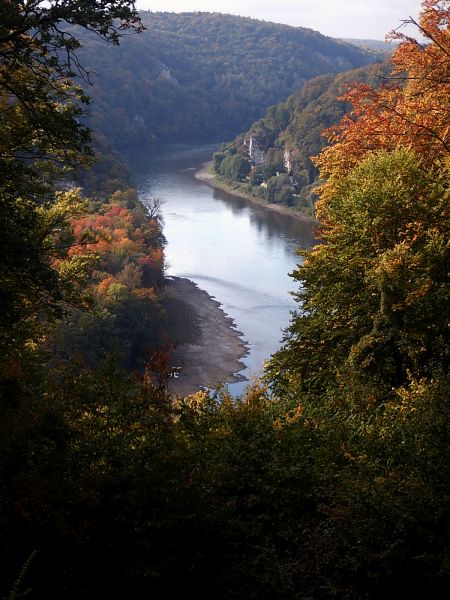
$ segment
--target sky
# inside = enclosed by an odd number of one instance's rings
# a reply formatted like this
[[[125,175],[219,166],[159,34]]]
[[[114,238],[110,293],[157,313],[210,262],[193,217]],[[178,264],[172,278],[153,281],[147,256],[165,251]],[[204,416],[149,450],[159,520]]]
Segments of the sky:
[[[400,25],[402,20],[410,16],[417,19],[422,0],[248,0],[136,0],[136,8],[154,11],[181,12],[206,11],[233,14],[297,26],[307,27],[333,37],[369,39],[384,39],[387,33]]]

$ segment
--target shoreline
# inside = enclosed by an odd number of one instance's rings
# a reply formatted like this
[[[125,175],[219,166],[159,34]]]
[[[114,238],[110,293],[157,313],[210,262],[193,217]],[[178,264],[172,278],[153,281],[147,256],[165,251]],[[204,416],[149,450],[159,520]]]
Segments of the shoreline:
[[[170,320],[178,314],[179,321],[173,323],[172,341],[177,344],[172,355],[172,366],[181,367],[179,377],[169,379],[169,392],[183,396],[198,392],[201,386],[207,387],[220,383],[233,383],[248,380],[238,372],[246,368],[242,360],[248,352],[248,346],[242,338],[243,334],[236,329],[234,322],[223,310],[220,303],[189,279],[180,277],[171,277],[166,279],[166,294],[168,302],[172,304],[172,310],[168,310]]]
[[[247,193],[240,190],[233,190],[225,183],[220,181],[216,176],[209,171],[212,161],[208,161],[202,164],[201,168],[196,171],[194,175],[196,179],[205,183],[211,187],[222,191],[230,195],[244,199],[254,204],[271,211],[287,215],[296,219],[309,222],[318,223],[317,219],[311,216],[300,213],[286,206],[266,202],[262,199]]]

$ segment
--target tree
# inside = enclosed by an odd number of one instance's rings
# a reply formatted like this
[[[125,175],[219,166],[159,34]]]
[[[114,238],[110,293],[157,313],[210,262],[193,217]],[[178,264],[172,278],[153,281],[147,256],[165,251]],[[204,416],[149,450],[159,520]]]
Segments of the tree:
[[[217,152],[213,154],[213,164],[214,170],[218,173],[220,173],[221,164],[224,159],[226,158],[227,154],[223,152]]]
[[[81,90],[71,84],[70,78],[76,75],[87,78],[88,74],[79,62],[76,51],[81,45],[75,34],[74,25],[90,31],[115,45],[125,30],[140,31],[141,25],[132,1],[120,0],[108,2],[77,0],[24,0],[12,0],[1,4],[0,33],[0,195],[1,208],[0,224],[3,246],[0,274],[3,281],[1,330],[2,352],[14,340],[16,345],[40,309],[49,314],[59,309],[67,291],[61,275],[51,261],[58,256],[63,257],[67,249],[57,239],[73,209],[61,196],[60,209],[55,209],[55,182],[65,177],[69,169],[83,161],[89,153],[89,132],[79,119],[88,100]]]
[[[232,156],[228,155],[222,161],[220,165],[220,174],[225,178],[229,180],[243,181],[250,171],[250,163],[248,159],[237,154]]]
[[[449,2],[425,0],[418,26],[430,43],[423,47],[408,37],[394,53],[395,77],[380,91],[358,85],[345,96],[354,101],[353,112],[330,132],[333,144],[317,158],[323,180],[318,207],[321,243],[303,254],[305,261],[292,274],[300,286],[295,296],[300,306],[285,335],[283,346],[269,363],[268,376],[275,395],[299,408],[304,428],[316,432],[316,446],[311,449],[312,470],[318,475],[319,518],[309,520],[304,529],[303,564],[299,566],[298,579],[308,598],[321,586],[320,597],[375,598],[392,595],[444,597],[450,578],[448,558],[450,543],[447,512],[450,426],[449,414],[448,295],[450,168],[448,148],[448,111],[450,60]]]
[[[302,285],[297,297],[303,310],[295,317],[276,365],[302,386],[327,386],[327,381],[337,381],[344,364],[359,364],[360,373],[368,372],[375,381],[395,386],[406,381],[408,371],[420,376],[444,369],[447,359],[443,350],[444,340],[433,327],[433,319],[445,331],[439,315],[446,309],[442,304],[437,314],[434,302],[443,293],[446,223],[444,207],[448,201],[449,159],[447,141],[450,131],[448,124],[448,100],[450,93],[450,38],[448,34],[450,14],[448,1],[425,0],[418,27],[431,43],[423,47],[407,37],[393,55],[394,79],[380,90],[357,84],[344,98],[353,101],[353,111],[327,132],[334,144],[326,148],[317,159],[324,181],[317,206],[323,244],[306,253],[305,263],[293,274]]]
[[[283,203],[289,205],[292,203],[294,189],[289,176],[283,174],[271,177],[267,180],[266,197],[269,202]]]
[[[260,165],[256,165],[258,166],[254,166],[250,172],[249,177],[249,183],[254,186],[260,186],[264,181],[265,180],[263,167]]]
[[[406,22],[416,25],[427,43],[423,45],[398,31],[390,36],[403,41],[391,57],[395,68],[380,90],[376,90],[367,85],[353,85],[341,99],[354,105],[352,111],[345,116],[337,126],[332,127],[325,132],[331,144],[315,161],[320,168],[322,177],[327,180],[318,203],[319,217],[322,203],[327,201],[328,195],[333,193],[334,182],[351,170],[364,155],[378,149],[392,150],[398,147],[409,147],[421,157],[424,168],[447,156],[450,149],[450,133],[448,99],[450,95],[450,46],[448,28],[450,13],[449,2],[444,0],[425,0],[418,24],[413,19]]]
[[[450,232],[445,214],[449,198],[448,182],[449,172],[433,168],[426,173],[417,155],[405,149],[390,153],[383,151],[370,154],[335,185],[333,196],[322,209],[327,225],[322,230],[323,243],[305,254],[305,262],[293,274],[302,285],[296,297],[303,310],[293,320],[285,339],[285,345],[276,357],[275,381],[281,383],[288,376],[289,386],[295,381],[299,391],[323,391],[344,378],[348,380],[350,372],[367,381],[376,396],[381,398],[395,386],[406,384],[411,373],[420,378],[445,370],[447,362],[445,321],[447,314],[445,297],[447,249],[445,240]]]
[[[51,0],[47,2],[40,0],[11,0],[2,4],[0,35],[0,85],[2,104],[2,124],[6,138],[0,159],[12,161],[26,157],[28,165],[30,158],[63,159],[70,162],[87,149],[88,133],[76,118],[82,113],[79,104],[85,104],[88,100],[81,90],[70,85],[69,79],[77,75],[89,79],[89,74],[79,62],[76,52],[82,45],[75,35],[74,25],[91,31],[107,42],[117,44],[124,30],[141,31],[140,21],[131,0],[118,0],[109,2],[77,0]],[[14,123],[17,132],[7,125]]]

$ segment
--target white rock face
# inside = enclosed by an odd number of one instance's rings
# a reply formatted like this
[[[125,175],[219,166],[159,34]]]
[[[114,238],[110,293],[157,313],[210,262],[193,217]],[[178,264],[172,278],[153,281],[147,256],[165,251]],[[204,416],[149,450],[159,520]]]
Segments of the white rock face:
[[[318,52],[315,54],[325,62],[331,65],[336,65],[343,70],[347,70],[351,69],[351,64],[348,60],[343,57],[338,55],[334,56],[328,56]]]
[[[248,141],[246,140],[245,144],[248,148],[248,154],[250,159],[254,165],[263,165],[265,162],[265,153],[263,149],[261,149],[260,145],[257,139],[252,136]]]
[[[285,149],[283,157],[285,169],[286,169],[286,173],[289,175],[292,173],[293,167],[291,159],[289,150]]]
[[[179,84],[178,80],[174,77],[173,76],[168,68],[164,65],[162,65],[162,68],[159,74],[157,79],[161,81],[165,81],[171,83],[175,85],[179,85]]]

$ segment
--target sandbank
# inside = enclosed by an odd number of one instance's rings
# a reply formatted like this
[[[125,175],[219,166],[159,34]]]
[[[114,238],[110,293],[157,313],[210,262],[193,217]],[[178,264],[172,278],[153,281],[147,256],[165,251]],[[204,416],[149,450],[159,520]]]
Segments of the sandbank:
[[[169,327],[171,342],[176,343],[172,358],[172,367],[181,367],[178,378],[170,378],[169,383],[169,391],[179,395],[187,395],[198,391],[202,385],[208,387],[220,382],[231,383],[247,379],[238,373],[246,367],[241,361],[248,350],[240,332],[236,330],[233,320],[223,312],[220,304],[189,279],[177,277],[166,278],[165,294],[166,298],[166,307],[171,327]]]

